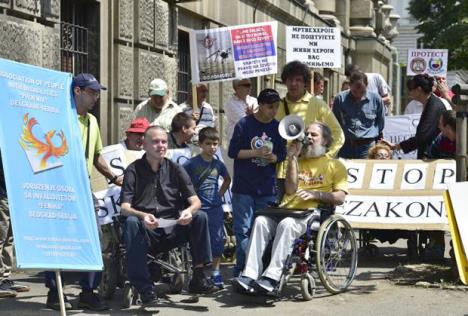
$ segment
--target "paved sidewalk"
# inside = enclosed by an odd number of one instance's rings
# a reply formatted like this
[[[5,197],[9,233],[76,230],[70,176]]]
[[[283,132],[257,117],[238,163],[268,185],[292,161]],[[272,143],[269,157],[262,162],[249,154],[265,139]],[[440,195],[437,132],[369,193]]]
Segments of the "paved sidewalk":
[[[224,290],[209,296],[201,296],[198,302],[193,302],[193,296],[187,294],[177,295],[171,295],[167,298],[162,298],[157,306],[145,309],[135,306],[128,309],[121,309],[122,292],[118,291],[110,303],[112,310],[100,313],[78,310],[68,311],[67,315],[182,315],[186,316],[195,315],[238,315],[247,313],[251,316],[256,315],[292,315],[296,316],[309,315],[416,315],[463,315],[468,314],[468,293],[461,291],[419,288],[412,286],[403,286],[395,285],[386,279],[386,273],[392,270],[401,263],[406,261],[403,248],[381,248],[379,256],[375,258],[360,259],[357,277],[348,292],[337,295],[331,295],[319,286],[313,300],[308,302],[301,301],[298,279],[292,279],[281,299],[275,300],[271,298],[243,296],[232,292],[230,285]],[[47,290],[44,286],[42,276],[36,272],[21,272],[13,275],[14,280],[31,286],[31,292],[19,293],[16,299],[0,299],[0,316],[39,315],[59,315],[59,312],[46,309],[45,304]],[[70,284],[65,286],[65,292],[72,302],[76,304],[80,289],[78,285]],[[225,266],[224,275],[231,271]]]

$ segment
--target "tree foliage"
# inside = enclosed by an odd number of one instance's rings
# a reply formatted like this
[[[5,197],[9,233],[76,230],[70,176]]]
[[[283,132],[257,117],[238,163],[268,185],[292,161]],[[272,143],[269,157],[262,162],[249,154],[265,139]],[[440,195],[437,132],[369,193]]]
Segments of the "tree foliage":
[[[411,0],[408,8],[411,15],[417,19],[419,24],[416,28],[419,33],[423,35],[421,39],[424,48],[449,49],[449,61],[448,63],[449,69],[468,69],[468,0]]]

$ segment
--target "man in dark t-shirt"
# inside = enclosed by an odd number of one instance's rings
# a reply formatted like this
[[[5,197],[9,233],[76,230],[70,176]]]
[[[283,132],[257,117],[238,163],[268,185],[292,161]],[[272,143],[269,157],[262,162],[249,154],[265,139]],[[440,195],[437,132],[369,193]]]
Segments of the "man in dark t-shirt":
[[[126,247],[128,279],[141,295],[143,305],[149,305],[156,302],[154,287],[147,265],[147,255],[148,251],[164,252],[189,241],[194,269],[193,277],[189,284],[189,291],[195,293],[205,293],[213,291],[213,284],[206,278],[203,270],[205,265],[210,264],[212,260],[208,223],[208,219],[205,213],[197,211],[202,207],[190,179],[184,168],[164,157],[167,151],[168,137],[167,132],[160,126],[151,126],[146,130],[143,143],[143,147],[146,153],[142,158],[134,162],[127,167],[121,192],[121,214],[126,217],[124,228],[124,239]]]

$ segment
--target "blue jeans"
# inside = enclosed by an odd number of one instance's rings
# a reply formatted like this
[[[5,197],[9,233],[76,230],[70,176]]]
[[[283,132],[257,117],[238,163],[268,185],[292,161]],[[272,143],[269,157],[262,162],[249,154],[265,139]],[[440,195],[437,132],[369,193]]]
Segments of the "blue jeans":
[[[233,215],[233,228],[236,239],[236,264],[234,272],[235,276],[244,269],[246,258],[246,252],[248,247],[250,234],[254,219],[256,210],[268,207],[270,203],[276,202],[276,195],[268,196],[263,196],[257,197],[249,195],[233,193],[232,199]]]
[[[167,234],[161,229],[150,230],[144,227],[143,222],[138,218],[134,216],[127,217],[125,222],[123,235],[126,248],[127,272],[130,283],[135,286],[139,293],[143,293],[150,289],[153,289],[153,284],[147,263],[147,253],[160,253],[165,252],[189,242],[193,266],[211,263],[212,259],[208,223],[208,218],[206,213],[199,211],[194,215],[190,224],[186,226],[176,225],[172,232]]]
[[[375,142],[371,142],[367,144],[359,145],[353,145],[346,141],[342,148],[340,150],[338,154],[338,157],[346,159],[367,159],[369,150],[373,145],[374,147]]]
[[[102,272],[80,272],[80,284],[83,291],[91,291],[96,289],[99,285],[101,278]],[[55,271],[45,271],[45,284],[47,288],[51,291],[57,291],[57,287],[55,275]],[[63,282],[65,273],[61,272],[62,282]]]

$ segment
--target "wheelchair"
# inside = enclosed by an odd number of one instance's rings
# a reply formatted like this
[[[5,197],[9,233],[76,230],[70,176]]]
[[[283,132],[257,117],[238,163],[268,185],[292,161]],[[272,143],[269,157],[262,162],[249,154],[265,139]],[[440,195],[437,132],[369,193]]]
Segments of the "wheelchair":
[[[341,215],[335,215],[334,210],[328,209],[294,210],[271,207],[257,211],[256,215],[262,215],[276,217],[280,219],[286,217],[303,217],[311,215],[307,225],[306,233],[294,241],[293,251],[287,258],[278,284],[272,294],[277,297],[281,296],[283,289],[293,275],[300,277],[300,286],[302,298],[307,301],[314,297],[316,288],[316,277],[318,276],[323,287],[332,294],[337,294],[345,291],[351,284],[354,279],[357,268],[357,243],[355,234],[349,223]]]
[[[103,233],[107,240],[103,257],[104,261],[104,269],[102,273],[101,282],[98,291],[100,296],[106,299],[111,299],[115,294],[117,288],[123,289],[123,294],[122,307],[126,308],[140,303],[140,297],[138,292],[129,282],[126,275],[126,255],[124,243],[122,242],[123,231],[122,227],[124,219],[119,216],[113,216],[113,223],[102,226]],[[168,285],[170,294],[179,294],[187,285],[190,278],[191,269],[189,245],[185,245],[170,250],[166,252],[154,254],[148,254],[148,266],[153,282],[162,282]]]

